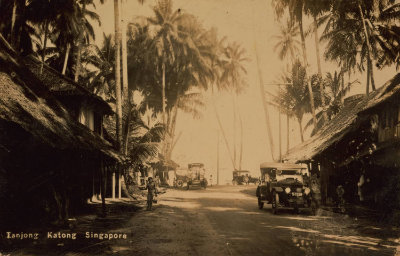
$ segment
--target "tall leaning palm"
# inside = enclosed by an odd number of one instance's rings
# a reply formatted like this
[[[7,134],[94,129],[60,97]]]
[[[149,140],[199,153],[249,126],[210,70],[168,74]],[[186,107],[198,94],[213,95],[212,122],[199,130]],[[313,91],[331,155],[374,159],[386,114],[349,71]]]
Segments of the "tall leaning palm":
[[[243,139],[242,137],[243,131],[241,130],[241,140],[239,156],[239,162],[237,165],[236,156],[236,117],[239,116],[240,128],[243,128],[242,120],[239,109],[239,106],[237,102],[237,96],[245,89],[246,83],[243,77],[248,73],[243,63],[249,60],[246,56],[246,50],[239,44],[235,42],[229,44],[224,51],[224,55],[222,63],[222,70],[219,84],[221,88],[231,92],[233,99],[233,112],[234,122],[233,127],[234,131],[233,152],[233,161],[235,169],[241,169],[242,154],[243,144]]]
[[[303,55],[303,64],[306,69],[308,68],[307,51],[306,53],[305,35],[303,25],[303,18],[305,3],[306,0],[273,0],[272,2],[277,18],[280,19],[283,15],[286,9],[287,10],[293,22],[298,23],[300,34],[302,51]],[[313,93],[310,80],[309,79],[307,85],[309,92],[310,96],[310,103],[311,111],[314,123],[315,127],[317,123],[315,113],[315,107]]]
[[[320,94],[321,92],[320,98],[322,101],[322,108],[323,122],[328,121],[328,117],[326,112],[324,111],[325,105],[325,96],[324,89],[322,81],[323,78],[322,71],[320,55],[320,49],[319,45],[320,43],[320,39],[318,33],[318,20],[317,22],[318,17],[325,13],[329,11],[330,7],[330,0],[305,0],[305,4],[304,9],[306,14],[312,16],[313,20],[313,31],[315,43],[315,47],[317,63],[318,71],[318,78],[320,81]]]
[[[215,90],[224,90],[226,89],[220,78],[221,74],[223,70],[223,61],[221,57],[226,47],[225,42],[226,38],[224,37],[220,39],[218,37],[216,28],[212,28],[206,32],[207,43],[206,43],[209,53],[210,65],[212,72],[210,79],[210,84],[212,96],[212,104],[219,128],[219,130],[222,134],[222,136],[232,164],[232,167],[235,168],[235,163],[232,152],[226,134],[225,129],[222,124],[221,120],[220,115],[216,106],[216,99],[214,98],[214,94]]]

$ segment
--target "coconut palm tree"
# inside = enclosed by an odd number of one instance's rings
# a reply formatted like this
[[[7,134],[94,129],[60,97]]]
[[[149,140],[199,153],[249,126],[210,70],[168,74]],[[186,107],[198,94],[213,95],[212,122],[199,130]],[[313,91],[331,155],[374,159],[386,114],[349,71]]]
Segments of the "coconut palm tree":
[[[330,10],[330,1],[328,0],[306,0],[305,3],[304,9],[306,14],[311,15],[313,18],[313,28],[315,43],[316,56],[317,60],[318,74],[320,80],[322,80],[322,70],[320,56],[320,49],[319,47],[320,39],[318,35],[318,22],[317,20],[320,15]],[[323,84],[324,83],[320,82],[320,93],[321,93],[320,97],[322,100],[322,108],[324,108],[326,104],[325,101],[324,89]],[[323,118],[323,122],[326,122],[328,119],[327,115],[324,110],[322,112]]]
[[[396,32],[399,28],[394,21],[399,18],[398,12],[396,11],[398,4],[392,3],[395,1],[383,1],[371,0],[361,1],[355,0],[349,1],[337,0],[333,2],[331,13],[325,17],[326,21],[322,40],[326,40],[328,43],[325,54],[327,58],[339,61],[342,68],[349,70],[356,67],[361,71],[367,70],[367,81],[366,92],[369,93],[370,83],[373,91],[375,88],[374,75],[374,62],[377,61],[377,66],[381,67],[387,65],[398,62],[397,55],[399,38]]]
[[[115,50],[114,39],[112,35],[107,35],[103,33],[103,40],[101,48],[96,45],[89,45],[85,46],[82,52],[82,67],[90,66],[90,70],[85,68],[85,73],[88,75],[83,78],[82,83],[92,92],[101,97],[108,102],[115,104],[115,72],[114,68]]]
[[[297,38],[299,35],[299,30],[297,26],[293,22],[288,19],[284,25],[281,24],[279,34],[272,37],[277,41],[274,47],[274,51],[277,51],[280,59],[283,60],[289,57],[291,64],[296,58],[297,53],[300,52],[299,47],[300,43]]]
[[[57,18],[52,29],[52,34],[51,39],[52,41],[60,52],[58,58],[55,63],[53,61],[53,67],[61,71],[62,75],[66,73],[68,66],[71,49],[76,49],[77,55],[74,76],[77,80],[82,69],[81,60],[81,54],[83,43],[88,44],[90,41],[95,39],[95,34],[93,26],[89,20],[96,22],[100,25],[100,17],[94,12],[90,11],[85,8],[81,7],[76,3],[71,6],[70,10],[64,10]],[[71,67],[69,72],[72,73]],[[64,55],[64,59],[60,57]],[[72,46],[77,45],[77,48]]]
[[[219,85],[221,89],[224,89],[231,92],[233,101],[233,116],[234,122],[233,126],[234,130],[233,147],[233,153],[234,169],[241,168],[241,160],[237,166],[236,157],[236,118],[239,114],[239,121],[243,121],[240,115],[239,107],[237,103],[237,96],[243,91],[246,86],[246,81],[242,78],[248,73],[243,63],[249,60],[246,56],[246,50],[239,44],[235,42],[229,44],[224,50],[224,55],[221,64],[222,71],[221,73]],[[239,160],[243,159],[242,158],[242,150],[240,150]],[[242,149],[243,139],[241,136],[241,144],[240,148]],[[241,129],[243,127],[242,122],[240,125]],[[244,134],[241,130],[240,135]]]
[[[148,18],[149,23],[154,26],[156,31],[156,35],[154,39],[156,43],[157,52],[161,60],[162,82],[162,116],[163,124],[166,124],[166,98],[165,94],[166,86],[166,65],[174,63],[175,57],[175,50],[178,40],[179,42],[178,26],[177,24],[179,19],[181,19],[180,10],[178,9],[173,12],[172,5],[172,0],[160,0],[157,4],[153,9],[155,17]]]
[[[290,73],[282,77],[284,86],[283,85],[277,96],[271,95],[273,100],[269,103],[277,107],[283,111],[290,117],[295,117],[299,125],[299,129],[301,141],[304,142],[304,130],[302,125],[303,121],[304,114],[311,112],[309,101],[310,94],[308,92],[306,71],[298,59],[293,65]],[[318,92],[319,85],[313,83],[313,88],[315,92]],[[320,105],[320,100],[315,102]]]
[[[292,21],[298,23],[300,34],[302,51],[303,55],[303,64],[306,69],[308,69],[308,63],[306,50],[305,39],[305,35],[303,25],[303,14],[306,0],[273,0],[272,2],[277,18],[280,19],[283,15],[286,8]],[[311,111],[313,119],[315,126],[317,122],[315,114],[315,109],[314,98],[312,88],[310,81],[309,80],[308,85],[309,94],[311,95],[310,99],[310,103]]]
[[[328,93],[325,95],[326,105],[327,103],[326,113],[329,121],[340,111],[343,106],[343,100],[346,95],[354,85],[359,84],[359,80],[349,81],[346,84],[344,81],[345,70],[341,70],[340,72],[335,71],[334,73],[328,72],[325,77],[323,81],[324,87],[328,89]],[[322,111],[317,114],[318,124],[321,128],[325,122],[322,119]],[[312,126],[312,118],[305,126],[304,128],[307,129]],[[319,130],[314,128],[311,133],[312,136]]]

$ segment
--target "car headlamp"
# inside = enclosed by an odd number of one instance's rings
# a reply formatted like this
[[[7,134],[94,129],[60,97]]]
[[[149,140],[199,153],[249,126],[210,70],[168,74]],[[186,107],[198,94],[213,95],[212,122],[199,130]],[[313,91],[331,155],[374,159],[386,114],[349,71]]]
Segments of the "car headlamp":
[[[309,188],[305,188],[304,191],[304,192],[307,196],[311,191]]]
[[[285,187],[285,191],[288,195],[291,191],[291,190],[288,186],[286,189]]]

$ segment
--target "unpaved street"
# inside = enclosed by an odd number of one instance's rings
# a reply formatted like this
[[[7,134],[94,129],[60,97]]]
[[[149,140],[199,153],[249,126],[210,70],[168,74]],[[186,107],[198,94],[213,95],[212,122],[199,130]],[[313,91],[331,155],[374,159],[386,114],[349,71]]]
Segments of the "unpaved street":
[[[270,256],[299,255],[365,255],[369,256],[380,255],[396,255],[399,235],[394,228],[377,226],[365,220],[360,220],[326,211],[319,211],[318,216],[312,216],[306,211],[296,214],[290,211],[281,212],[277,215],[272,215],[269,204],[262,210],[258,209],[255,195],[255,186],[224,186],[193,190],[169,190],[160,196],[159,201],[154,207],[153,211],[139,210],[135,212],[122,212],[109,216],[103,220],[87,221],[87,226],[79,225],[75,231],[82,233],[88,230],[109,233],[126,233],[129,239],[103,240],[91,240],[79,239],[72,241],[61,240],[57,242],[44,239],[29,247],[11,252],[4,255],[127,255],[131,256],[198,255],[202,256],[213,255],[219,256],[230,255],[266,255]]]
[[[232,186],[208,188],[206,190],[193,190],[187,191],[171,190],[162,196],[159,203],[152,212],[142,211],[132,218],[131,223],[135,238],[131,248],[126,251],[137,252],[133,255],[281,255],[396,255],[396,238],[388,235],[378,227],[371,226],[364,222],[325,211],[321,211],[318,216],[311,216],[306,211],[296,214],[289,211],[282,212],[276,216],[271,213],[269,205],[262,210],[258,210],[254,193],[256,187]]]

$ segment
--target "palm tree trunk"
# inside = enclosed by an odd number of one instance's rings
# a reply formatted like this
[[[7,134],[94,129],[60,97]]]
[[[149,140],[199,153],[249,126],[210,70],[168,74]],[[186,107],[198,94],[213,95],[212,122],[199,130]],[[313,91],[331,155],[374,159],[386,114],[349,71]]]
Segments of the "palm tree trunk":
[[[121,16],[122,20],[121,24],[122,28],[122,50],[122,77],[123,87],[122,85],[123,91],[123,97],[125,102],[127,102],[129,97],[128,88],[128,79],[127,58],[127,34],[126,36],[127,30],[126,28],[127,24],[125,18],[124,6],[124,2],[127,0],[122,0],[121,9],[120,7],[121,12]]]
[[[166,101],[165,97],[165,83],[166,85],[165,78],[165,58],[163,55],[162,68],[162,119],[164,126],[166,123],[166,119],[165,112],[166,106],[165,106]]]
[[[67,43],[67,46],[65,55],[63,67],[62,71],[62,75],[65,75],[68,61],[70,51],[71,47],[70,43]]]
[[[23,25],[26,21],[26,14],[25,16],[26,8],[25,1],[22,2],[22,0],[21,1],[18,5],[19,6],[19,10],[16,19],[16,23],[14,29],[16,31],[15,40],[15,49],[19,49],[20,47],[21,37]]]
[[[45,57],[45,53],[47,46],[48,29],[48,20],[46,20],[44,26],[44,39],[42,53],[42,60],[40,74],[42,74],[44,63]]]
[[[298,120],[300,135],[302,144],[304,141],[304,137],[303,133],[302,120],[299,118],[296,120]]]
[[[282,162],[282,138],[281,121],[281,110],[279,107],[278,112],[279,110],[278,118],[279,120],[278,121],[279,137],[279,160],[277,161]]]
[[[360,16],[362,20],[364,33],[366,41],[368,53],[367,52],[368,62],[367,64],[370,74],[372,89],[373,90],[375,90],[375,84],[373,76],[372,57],[372,48],[369,39],[368,31],[367,30],[363,12],[360,1],[358,1],[358,6],[360,14]],[[369,88],[368,87],[366,90],[368,95],[369,89]],[[367,86],[369,87],[369,85]]]
[[[367,78],[366,91],[366,95],[370,94],[369,93],[370,81],[370,70],[369,61],[367,61]]]
[[[84,21],[84,17],[86,9],[86,1],[83,1],[82,14],[80,25],[81,25],[81,29],[78,42],[77,53],[77,57],[75,74],[74,79],[75,82],[78,82],[80,73],[81,59],[81,55],[82,47],[84,39],[83,31]]]
[[[315,44],[317,60],[318,72],[318,74],[320,78],[320,88],[321,98],[322,108],[325,108],[326,102],[325,103],[324,91],[324,87],[322,81],[323,77],[322,74],[322,70],[320,56],[319,42],[318,29],[317,17],[315,16],[313,17],[314,21],[314,30]],[[324,123],[328,120],[326,111],[323,110],[323,119]]]
[[[242,166],[243,150],[243,123],[242,118],[239,110],[238,113],[240,125],[240,144],[239,161],[239,170],[242,170]]]
[[[236,125],[237,121],[236,120],[236,106],[235,95],[232,95],[233,113],[233,156],[235,167],[236,167],[237,160],[236,155],[237,155],[236,142]]]
[[[17,0],[14,0],[12,12],[11,24],[10,35],[10,41],[11,45],[15,47],[15,35],[14,30],[16,21],[17,9]]]
[[[229,145],[225,132],[224,128],[223,130],[222,122],[221,122],[219,114],[217,110],[215,102],[214,95],[212,97],[212,103],[214,112],[216,116],[217,121],[221,132],[223,136],[224,141],[229,155],[232,165],[233,169],[235,169],[236,168]]]
[[[173,149],[177,141],[175,141],[175,136],[177,117],[178,111],[178,107],[176,106],[175,105],[172,116],[171,121],[169,132],[170,136],[168,145],[167,150],[167,160],[169,161],[171,158]],[[177,104],[179,104],[178,102]]]
[[[131,106],[129,99],[124,107],[126,110],[126,118],[125,123],[121,126],[123,126],[122,143],[123,152],[126,156],[128,152],[129,137],[130,129],[129,130],[129,125],[131,121],[130,116],[131,118],[132,108],[132,104]]]
[[[306,49],[305,42],[305,37],[303,27],[302,15],[299,19],[299,25],[301,38],[301,42],[303,55],[303,64],[306,70],[306,74],[308,74],[308,65]],[[307,76],[307,84],[310,96],[310,102],[312,115],[313,119],[313,123],[315,128],[317,127],[317,121],[315,111],[314,99],[311,84],[310,78],[309,80]]]
[[[119,5],[119,0],[114,0],[115,27],[115,77],[116,109],[116,138],[119,151],[121,143],[122,118],[122,114],[121,83],[121,69],[120,40],[120,35],[121,33],[120,28]]]
[[[286,145],[286,150],[287,148],[286,152],[290,151],[289,150],[290,143],[289,140],[290,139],[289,132],[290,120],[289,115],[286,115],[287,119],[286,134],[286,140],[287,138]]]
[[[375,84],[374,77],[373,65],[372,60],[369,61],[370,71],[371,87],[372,91],[376,90]]]
[[[269,110],[267,101],[265,95],[265,90],[262,75],[259,59],[256,42],[255,44],[255,50],[257,63],[259,80],[259,84],[260,94],[263,105],[265,117],[267,132],[270,148],[272,161],[275,161],[274,152],[274,146],[272,134],[272,130],[269,117]]]

